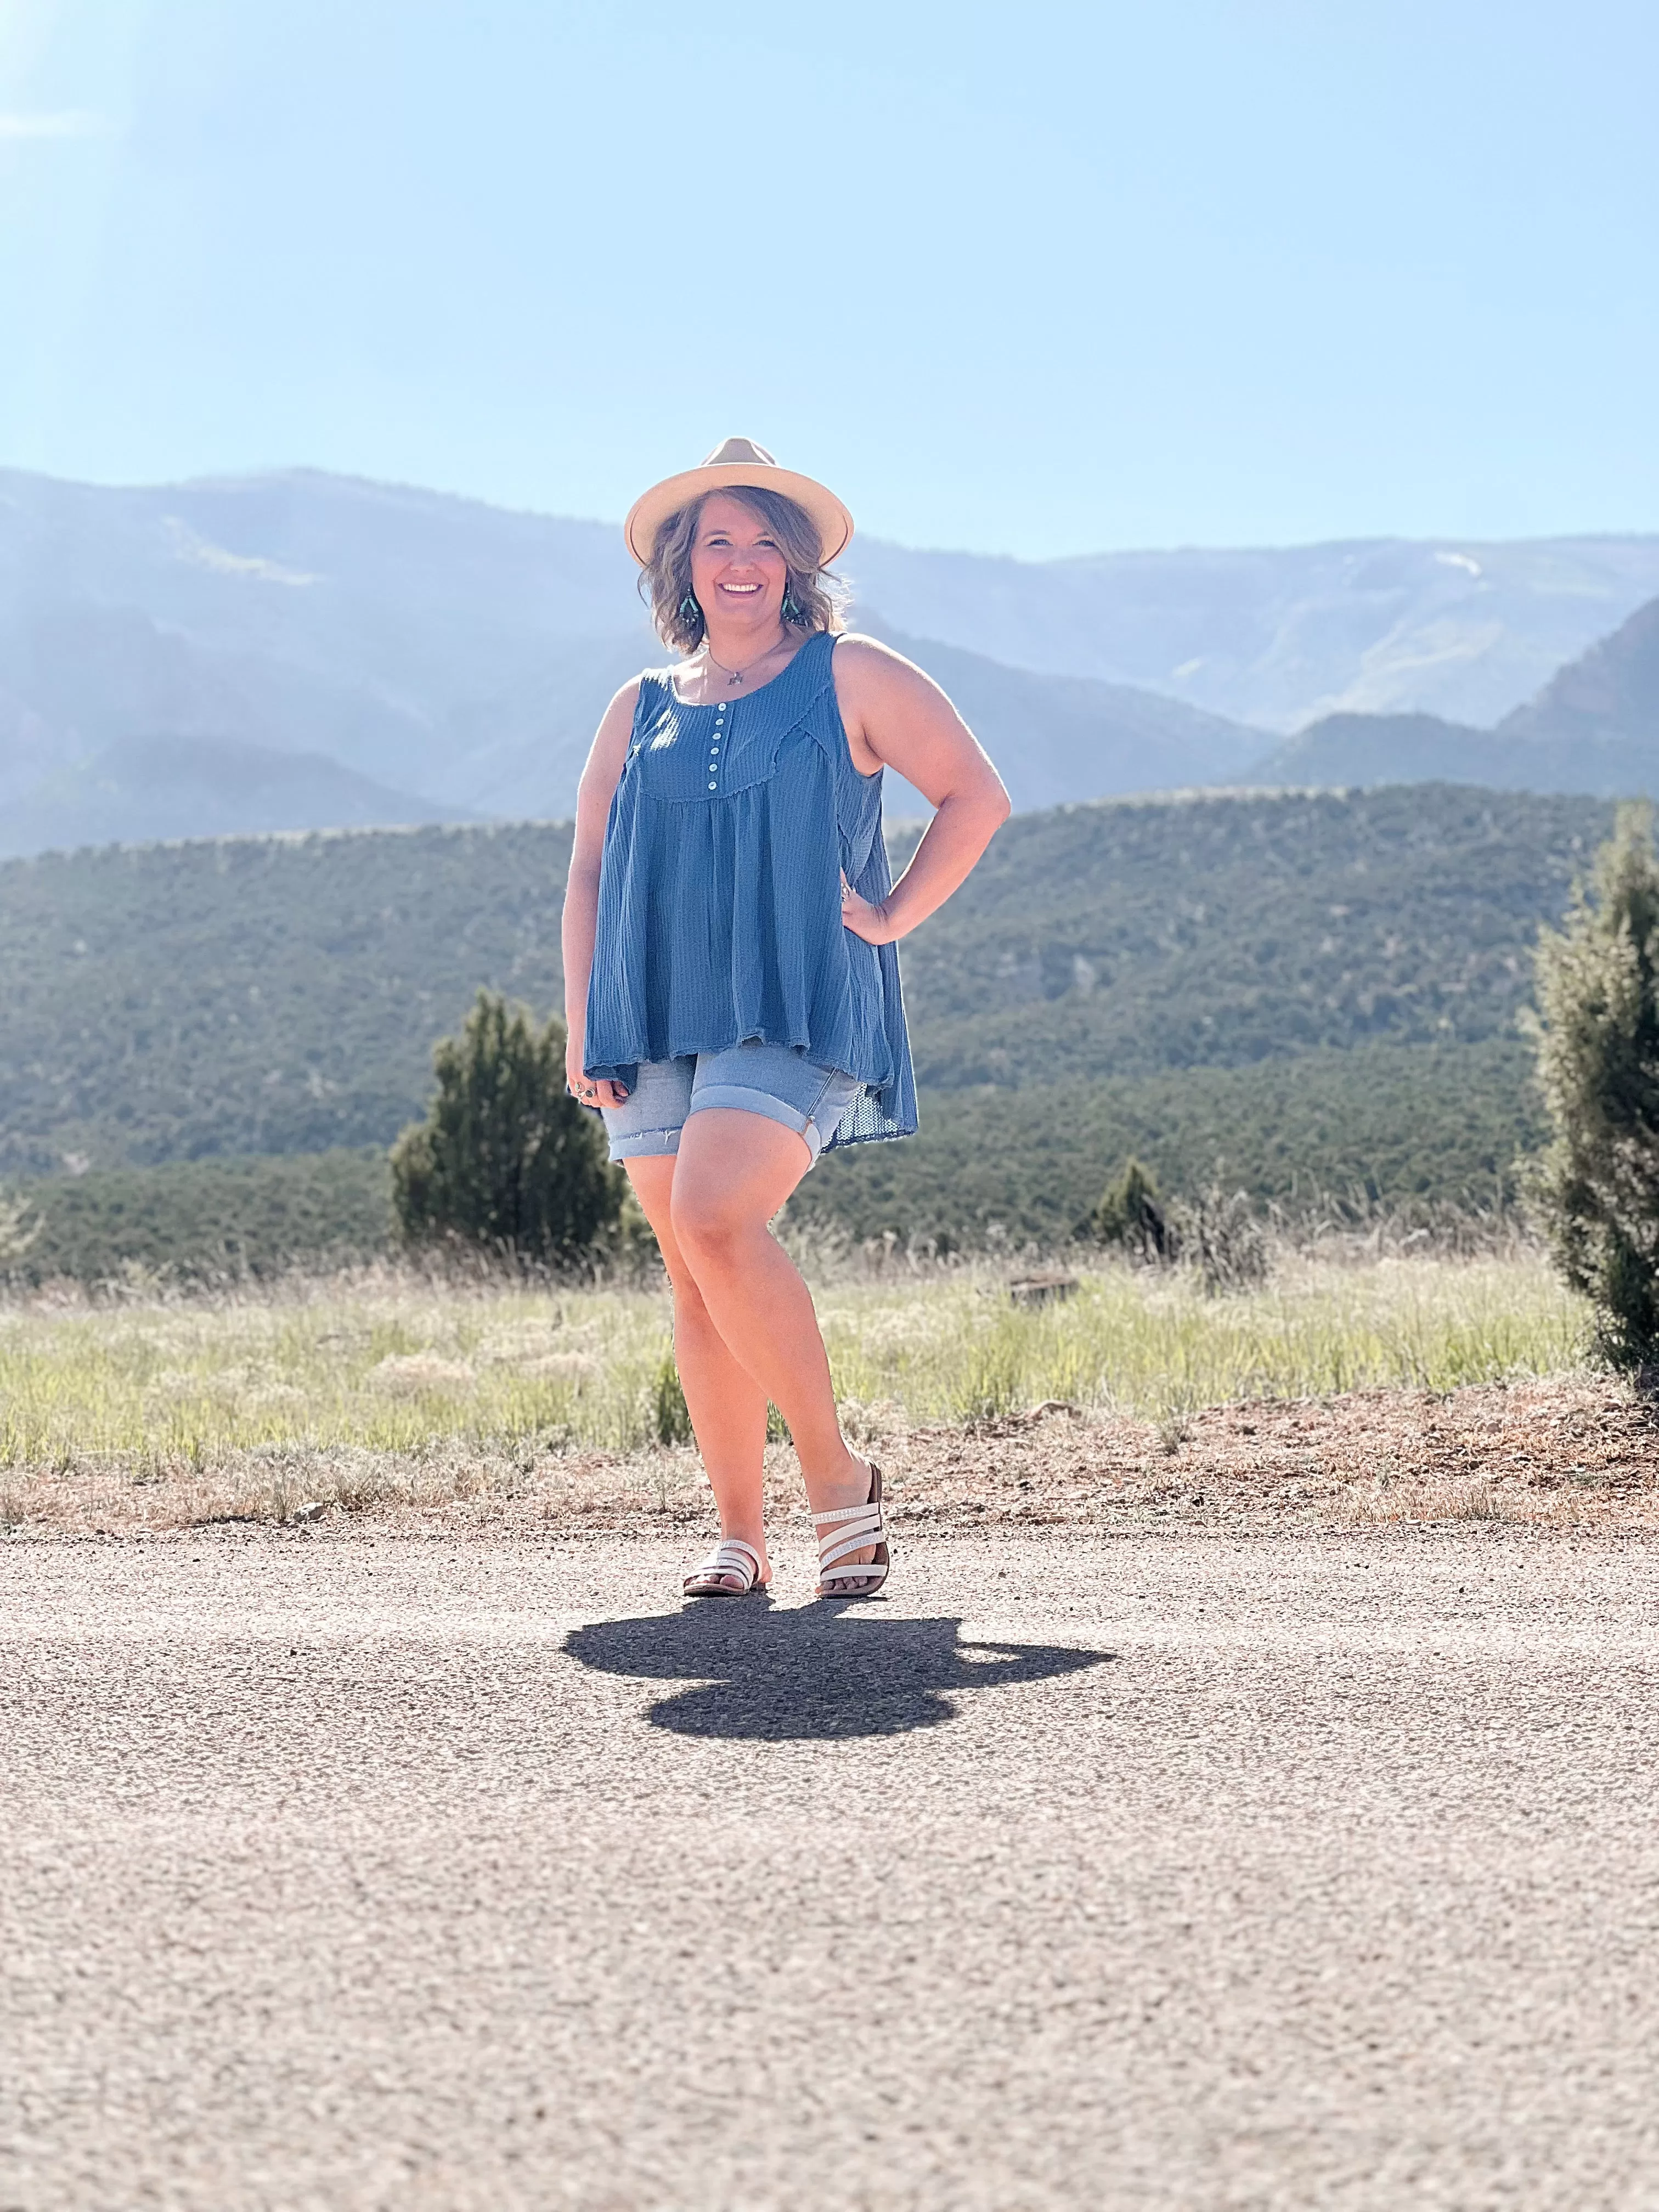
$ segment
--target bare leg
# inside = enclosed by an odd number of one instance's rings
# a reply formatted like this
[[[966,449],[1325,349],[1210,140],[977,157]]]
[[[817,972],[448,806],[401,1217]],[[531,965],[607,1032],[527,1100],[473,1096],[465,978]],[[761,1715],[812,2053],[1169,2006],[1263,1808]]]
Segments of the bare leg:
[[[675,1358],[698,1448],[715,1498],[722,1534],[751,1544],[763,1560],[762,1577],[769,1572],[763,1520],[763,1464],[767,1416],[766,1394],[731,1354],[710,1316],[675,1236],[671,1216],[671,1199],[676,1162],[672,1156],[637,1158],[625,1163],[631,1184],[659,1243],[673,1295]]]
[[[761,1393],[778,1406],[789,1425],[812,1507],[820,1511],[863,1503],[871,1490],[869,1465],[849,1451],[839,1427],[828,1362],[810,1292],[768,1226],[811,1163],[805,1139],[763,1116],[722,1108],[694,1115],[684,1126],[672,1179],[672,1226],[677,1243],[719,1334]],[[868,1548],[844,1563],[856,1565],[872,1556]]]

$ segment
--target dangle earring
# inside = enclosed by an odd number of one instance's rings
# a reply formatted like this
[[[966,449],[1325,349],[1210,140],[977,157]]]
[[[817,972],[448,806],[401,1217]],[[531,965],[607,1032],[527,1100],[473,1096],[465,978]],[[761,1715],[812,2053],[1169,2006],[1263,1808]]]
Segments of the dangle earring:
[[[693,592],[689,589],[679,604],[677,612],[689,629],[698,629],[703,623],[702,611]]]
[[[783,623],[798,626],[805,621],[805,612],[794,598],[792,585],[787,585],[780,609],[780,617]]]

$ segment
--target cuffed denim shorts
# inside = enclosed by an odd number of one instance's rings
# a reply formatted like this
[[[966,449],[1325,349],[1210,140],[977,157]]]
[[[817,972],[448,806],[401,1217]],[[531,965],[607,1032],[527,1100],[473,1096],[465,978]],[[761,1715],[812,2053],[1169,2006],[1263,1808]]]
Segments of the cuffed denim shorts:
[[[685,1120],[700,1110],[723,1107],[757,1114],[801,1134],[815,1163],[844,1114],[865,1087],[860,1080],[839,1070],[818,1066],[792,1048],[751,1041],[720,1051],[639,1064],[635,1086],[620,1108],[601,1108],[612,1161],[677,1154]]]

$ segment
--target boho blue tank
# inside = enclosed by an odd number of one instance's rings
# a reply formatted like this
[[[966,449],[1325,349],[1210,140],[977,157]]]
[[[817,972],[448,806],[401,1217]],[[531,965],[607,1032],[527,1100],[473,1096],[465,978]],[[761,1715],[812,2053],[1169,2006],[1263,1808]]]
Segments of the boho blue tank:
[[[695,707],[680,702],[665,672],[643,676],[627,755],[606,823],[585,1038],[586,1074],[633,1085],[638,1063],[724,1049],[753,1039],[797,1049],[814,1063],[844,1070],[866,1085],[829,1141],[835,1146],[911,1134],[917,1127],[915,1085],[895,945],[872,946],[842,923],[841,874],[867,900],[880,901],[891,886],[882,826],[882,772],[866,778],[854,766],[835,691],[832,635],[816,633],[780,675],[747,696]]]

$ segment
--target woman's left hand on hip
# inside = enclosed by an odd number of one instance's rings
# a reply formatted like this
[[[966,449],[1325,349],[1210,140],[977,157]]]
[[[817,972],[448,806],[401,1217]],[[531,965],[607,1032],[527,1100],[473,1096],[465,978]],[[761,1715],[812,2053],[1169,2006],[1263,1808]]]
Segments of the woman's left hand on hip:
[[[875,945],[893,941],[895,933],[883,907],[866,900],[853,890],[843,875],[842,881],[842,918],[844,925],[866,941]]]

